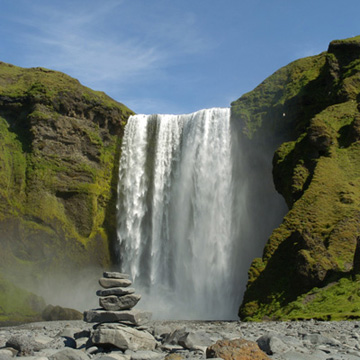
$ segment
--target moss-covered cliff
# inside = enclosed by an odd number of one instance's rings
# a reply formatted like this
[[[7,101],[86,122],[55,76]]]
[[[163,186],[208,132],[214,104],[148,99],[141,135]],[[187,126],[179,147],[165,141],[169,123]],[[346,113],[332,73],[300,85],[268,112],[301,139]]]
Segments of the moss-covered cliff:
[[[24,69],[0,62],[0,239],[1,243],[0,262],[0,273],[20,285],[26,285],[30,278],[39,281],[50,272],[66,271],[70,273],[79,267],[94,266],[108,267],[111,263],[111,247],[115,238],[115,212],[117,176],[121,137],[127,120],[132,111],[100,92],[93,91],[83,86],[76,80],[62,73],[41,68]]]
[[[265,247],[262,258],[255,259],[250,269],[246,293],[239,312],[240,318],[250,320],[269,318],[281,319],[316,318],[331,319],[360,317],[360,303],[358,258],[360,250],[356,245],[360,238],[360,37],[330,42],[328,51],[319,55],[298,60],[281,69],[268,78],[253,91],[243,96],[232,104],[232,120],[240,124],[244,140],[254,144],[266,142],[276,151],[273,158],[273,176],[276,189],[285,198],[289,211],[280,226],[274,230]]]

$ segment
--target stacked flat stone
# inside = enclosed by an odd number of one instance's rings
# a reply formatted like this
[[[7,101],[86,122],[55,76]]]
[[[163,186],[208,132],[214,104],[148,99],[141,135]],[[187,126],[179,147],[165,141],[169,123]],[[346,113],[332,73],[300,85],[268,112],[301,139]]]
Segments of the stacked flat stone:
[[[133,309],[141,298],[141,295],[135,294],[135,289],[130,287],[132,283],[128,275],[117,272],[104,272],[102,278],[100,278],[99,283],[103,289],[97,291],[96,295],[99,296],[99,301],[100,309],[94,309],[84,312],[84,321],[92,323],[123,323],[123,324],[139,326],[149,322],[152,313]]]

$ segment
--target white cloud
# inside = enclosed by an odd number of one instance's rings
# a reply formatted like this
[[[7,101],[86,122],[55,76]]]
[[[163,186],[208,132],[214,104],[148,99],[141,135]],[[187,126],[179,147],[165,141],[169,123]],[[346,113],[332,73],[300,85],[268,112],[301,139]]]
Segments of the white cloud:
[[[84,8],[76,7],[77,1],[71,9],[48,5],[39,7],[39,1],[35,1],[29,10],[29,18],[16,19],[30,30],[27,34],[23,34],[23,44],[28,50],[24,57],[25,66],[42,66],[62,71],[77,78],[86,85],[105,91],[109,88],[124,92],[128,87],[136,84],[151,83],[152,79],[167,78],[167,68],[182,61],[187,57],[205,50],[207,45],[196,32],[194,15],[189,13],[180,18],[174,15],[164,19],[160,17],[128,20],[123,20],[126,15],[122,13],[122,7],[123,1],[108,1],[99,7],[97,2],[89,1],[88,6]],[[113,23],[115,13],[120,15],[118,22]]]

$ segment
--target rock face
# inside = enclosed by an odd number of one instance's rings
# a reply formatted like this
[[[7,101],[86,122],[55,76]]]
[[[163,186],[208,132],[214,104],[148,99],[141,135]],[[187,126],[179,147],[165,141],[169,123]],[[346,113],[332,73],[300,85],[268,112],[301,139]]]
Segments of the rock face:
[[[360,318],[360,309],[355,305],[360,299],[357,289],[359,285],[358,270],[353,269],[357,240],[360,230],[360,100],[360,73],[358,65],[360,58],[360,37],[331,42],[327,51],[319,55],[298,60],[279,70],[267,79],[254,90],[232,103],[233,118],[242,132],[242,139],[251,150],[266,141],[269,145],[269,151],[274,152],[273,163],[273,176],[276,189],[285,199],[289,209],[281,225],[273,231],[264,249],[263,257],[254,260],[250,268],[247,288],[239,314],[241,318],[250,320],[266,318],[283,319],[316,318],[325,319]],[[257,177],[263,176],[260,170]],[[257,161],[255,154],[253,164]]]
[[[72,275],[72,270],[87,266],[109,266],[111,259],[110,251],[116,238],[115,229],[117,167],[120,150],[120,142],[127,119],[134,112],[103,94],[82,86],[78,81],[62,73],[41,68],[24,69],[0,62],[0,237],[1,241],[0,272],[11,280],[18,279],[17,285],[28,284],[29,278],[41,281],[52,272],[68,272]]]

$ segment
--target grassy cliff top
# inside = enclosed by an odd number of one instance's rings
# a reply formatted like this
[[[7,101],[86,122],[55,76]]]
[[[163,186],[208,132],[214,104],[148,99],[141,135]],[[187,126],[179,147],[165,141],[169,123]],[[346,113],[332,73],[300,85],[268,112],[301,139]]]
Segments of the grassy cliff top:
[[[39,67],[33,68],[23,68],[2,62],[0,62],[0,96],[5,96],[13,98],[21,98],[25,96],[30,96],[46,102],[55,101],[60,96],[69,96],[90,103],[112,108],[119,108],[125,113],[129,114],[133,113],[129,108],[107,96],[104,92],[96,91],[84,86],[77,80],[65,74],[60,72]]]

